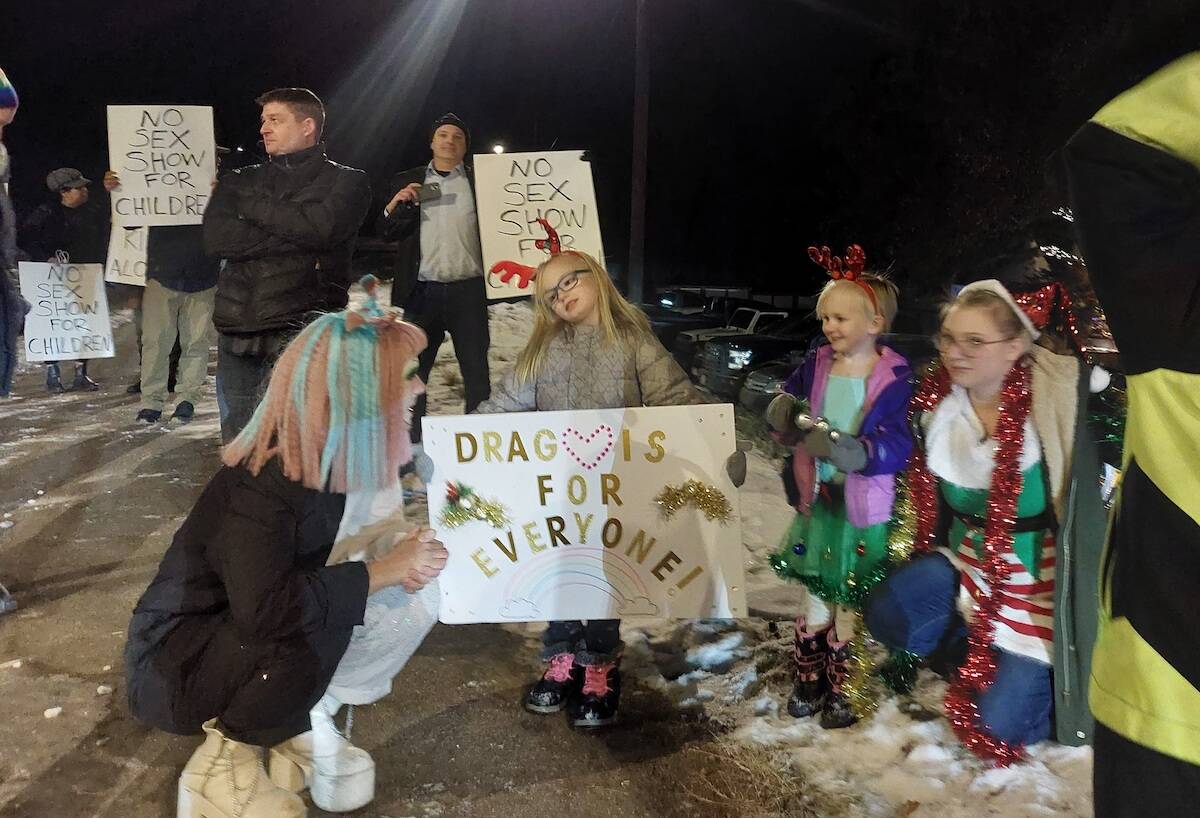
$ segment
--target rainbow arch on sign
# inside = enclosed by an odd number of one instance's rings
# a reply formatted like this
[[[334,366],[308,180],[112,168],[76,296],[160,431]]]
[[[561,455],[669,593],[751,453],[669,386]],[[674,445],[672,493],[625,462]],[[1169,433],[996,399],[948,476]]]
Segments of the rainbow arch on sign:
[[[649,589],[633,562],[617,552],[602,549],[572,546],[555,551],[521,567],[508,582],[503,597],[509,600],[526,600],[535,605],[552,589],[587,587],[606,593],[620,606],[649,596]]]

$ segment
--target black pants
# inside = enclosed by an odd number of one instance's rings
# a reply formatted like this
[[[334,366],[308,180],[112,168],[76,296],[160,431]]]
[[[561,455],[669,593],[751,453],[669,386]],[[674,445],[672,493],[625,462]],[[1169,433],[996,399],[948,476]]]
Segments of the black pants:
[[[1200,803],[1200,767],[1167,756],[1132,742],[1097,722],[1094,739],[1094,818],[1142,818],[1146,816],[1174,816],[1195,815]]]
[[[211,616],[187,616],[164,636],[139,631],[139,617],[134,617],[125,656],[130,711],[140,720],[172,734],[195,735],[207,719],[217,718],[227,738],[268,748],[310,729],[309,712],[324,694],[351,637],[352,629],[326,631],[278,642],[251,642],[241,635],[227,614]]]
[[[447,284],[419,281],[405,303],[405,319],[423,328],[429,343],[419,357],[419,377],[427,383],[439,350],[447,332],[451,335],[464,384],[465,412],[469,414],[490,396],[490,379],[488,361],[490,341],[485,283],[481,277]],[[420,419],[426,412],[426,397],[422,394],[414,404],[412,434],[413,443],[421,440]]]
[[[576,654],[576,661],[582,665],[597,665],[616,659],[622,646],[619,632],[620,620],[589,620],[586,624],[580,621],[554,621],[549,623],[543,634],[543,658],[547,659],[560,653],[568,652]]]

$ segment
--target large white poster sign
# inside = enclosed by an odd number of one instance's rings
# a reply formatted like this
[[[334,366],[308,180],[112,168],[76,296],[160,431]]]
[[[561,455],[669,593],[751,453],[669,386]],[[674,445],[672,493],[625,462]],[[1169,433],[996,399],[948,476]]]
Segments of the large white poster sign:
[[[495,265],[535,267],[548,258],[546,251],[536,248],[535,242],[547,236],[538,219],[543,218],[558,232],[564,248],[571,247],[588,253],[603,263],[603,248],[591,168],[582,151],[551,151],[547,152],[475,155],[474,160],[477,207],[488,296],[492,299],[532,295],[532,285],[520,286],[521,276],[513,276],[506,283],[501,281],[502,273],[490,272]]]
[[[212,108],[204,106],[108,105],[109,164],[120,178],[120,186],[111,193],[113,222],[131,226],[200,224],[216,175],[216,157]]]
[[[441,578],[440,620],[447,623],[542,621],[559,619],[741,617],[746,613],[738,497],[723,465],[735,447],[732,405],[435,417],[423,418],[423,443],[435,466],[429,494],[430,521],[451,554]],[[669,512],[655,500],[687,498]]]
[[[111,229],[105,274],[105,281],[145,287],[146,278],[148,227],[137,227],[127,228],[115,223]]]
[[[32,362],[114,357],[113,339],[104,284],[104,266],[100,264],[72,264],[19,262],[19,272],[21,293],[33,306],[24,319],[25,359]]]

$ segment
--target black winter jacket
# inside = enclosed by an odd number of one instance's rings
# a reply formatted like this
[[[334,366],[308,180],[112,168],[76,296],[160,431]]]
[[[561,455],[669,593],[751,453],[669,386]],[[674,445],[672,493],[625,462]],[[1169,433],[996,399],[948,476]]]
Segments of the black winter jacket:
[[[76,208],[69,208],[56,201],[45,203],[29,214],[19,233],[19,244],[35,262],[43,262],[54,256],[57,250],[68,252],[70,262],[78,264],[93,263],[105,264],[109,244],[110,218],[107,197],[93,195],[86,203]]]
[[[247,641],[266,642],[284,640],[324,630],[347,629],[362,622],[369,586],[366,564],[355,561],[326,566],[344,510],[345,495],[314,491],[285,478],[274,459],[256,477],[242,467],[223,467],[210,481],[164,555],[156,575],[135,607],[126,654],[135,662],[159,646],[185,617],[210,617],[215,623],[229,616]]]
[[[351,283],[351,261],[356,237],[370,206],[370,189],[366,173],[328,161],[321,144],[293,154],[271,158],[268,162],[234,171],[221,178],[204,214],[204,240],[207,253],[222,259],[214,317],[215,326],[222,334],[253,335],[294,328],[305,322],[308,312],[344,309],[348,301],[347,291]]]
[[[209,289],[217,285],[219,261],[205,252],[202,225],[151,226],[147,238],[147,278],[157,281],[165,287],[176,292],[193,293]]]
[[[391,295],[393,306],[404,306],[408,297],[417,283],[421,260],[420,220],[420,207],[402,204],[394,209],[391,214],[385,216],[381,209],[376,225],[377,235],[386,240],[398,240],[398,249]],[[396,174],[388,187],[387,201],[409,184],[416,183],[424,184],[429,167],[428,163]],[[464,164],[465,172],[474,197],[475,187],[473,168],[469,165]]]

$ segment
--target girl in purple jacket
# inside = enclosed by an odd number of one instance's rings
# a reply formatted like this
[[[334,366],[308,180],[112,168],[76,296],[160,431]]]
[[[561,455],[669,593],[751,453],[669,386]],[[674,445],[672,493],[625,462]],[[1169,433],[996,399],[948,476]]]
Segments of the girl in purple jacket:
[[[859,621],[862,599],[888,568],[888,528],[892,519],[897,473],[903,470],[913,446],[906,413],[912,393],[912,373],[906,358],[877,341],[889,328],[897,312],[898,290],[892,282],[864,271],[865,257],[861,247],[852,245],[843,259],[831,255],[828,248],[809,248],[810,257],[824,266],[833,278],[818,296],[817,311],[827,343],[812,350],[767,409],[767,419],[782,444],[794,446],[790,471],[785,470],[785,484],[794,479],[795,492],[787,492],[798,512],[771,564],[781,576],[802,582],[809,590],[808,610],[795,620],[794,683],[787,711],[796,718],[819,714],[825,728],[847,727],[858,719],[845,687],[852,661],[860,661],[851,642],[862,627]]]

